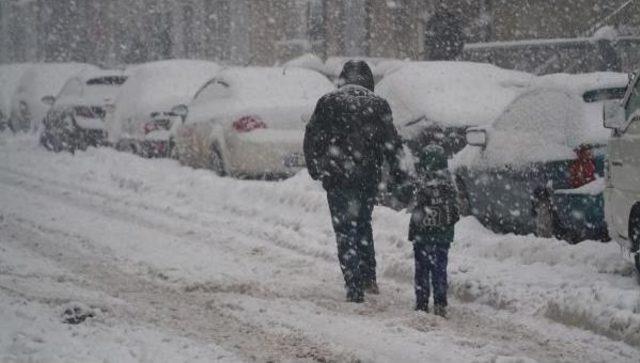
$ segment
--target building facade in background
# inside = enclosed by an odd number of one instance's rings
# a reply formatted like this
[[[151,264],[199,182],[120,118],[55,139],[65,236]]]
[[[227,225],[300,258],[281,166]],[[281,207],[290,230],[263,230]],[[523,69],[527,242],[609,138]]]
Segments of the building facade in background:
[[[173,0],[0,0],[0,62],[51,61],[79,61],[111,66],[170,58],[187,58],[208,59],[230,64],[274,65],[308,52],[314,53],[323,58],[331,56],[362,56],[419,60],[425,58],[425,25],[438,5],[445,5],[462,17],[467,43],[540,38],[563,38],[585,36],[601,20],[617,25],[633,27],[640,23],[640,11],[628,11],[611,18],[606,16],[628,0],[553,0],[533,2],[526,0]]]

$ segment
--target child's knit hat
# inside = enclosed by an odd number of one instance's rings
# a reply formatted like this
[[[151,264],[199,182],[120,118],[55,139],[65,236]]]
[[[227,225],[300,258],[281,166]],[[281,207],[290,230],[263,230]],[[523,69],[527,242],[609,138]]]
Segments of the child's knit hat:
[[[448,169],[447,159],[445,151],[441,146],[432,143],[424,147],[418,151],[417,155],[418,161],[416,164],[416,170],[418,173],[425,172],[435,172],[444,169]]]

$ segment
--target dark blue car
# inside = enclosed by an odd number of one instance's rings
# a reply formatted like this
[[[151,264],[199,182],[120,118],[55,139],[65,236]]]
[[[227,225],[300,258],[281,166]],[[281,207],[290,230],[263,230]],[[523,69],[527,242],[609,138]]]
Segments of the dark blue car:
[[[552,82],[544,83],[545,87],[534,87],[514,100],[489,128],[474,128],[467,131],[468,146],[454,158],[453,165],[464,209],[473,215],[487,227],[498,232],[524,234],[534,233],[543,237],[555,236],[573,242],[589,239],[608,239],[603,210],[604,164],[608,131],[602,127],[602,103],[608,100],[622,98],[627,78],[625,74],[607,73],[575,76],[564,75],[546,76],[553,81],[562,81],[571,86],[562,86]]]

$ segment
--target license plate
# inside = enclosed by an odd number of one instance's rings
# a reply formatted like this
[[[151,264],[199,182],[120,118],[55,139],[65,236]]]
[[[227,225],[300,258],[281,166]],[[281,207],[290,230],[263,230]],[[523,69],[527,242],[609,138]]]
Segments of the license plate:
[[[286,155],[283,160],[284,166],[287,167],[303,167],[307,164],[305,164],[304,156],[300,153],[291,153],[293,154]]]

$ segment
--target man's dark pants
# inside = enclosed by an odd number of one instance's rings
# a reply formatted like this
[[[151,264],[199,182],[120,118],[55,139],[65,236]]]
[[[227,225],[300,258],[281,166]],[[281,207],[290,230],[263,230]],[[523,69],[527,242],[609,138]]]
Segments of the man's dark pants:
[[[433,287],[434,299],[434,305],[447,307],[447,278],[448,246],[440,246],[417,241],[414,245],[415,269],[415,288],[417,308],[421,310],[426,310],[428,305],[430,290],[430,282]]]
[[[376,281],[376,264],[371,222],[375,198],[375,187],[371,190],[363,189],[336,189],[327,191],[327,197],[338,248],[338,255],[347,288],[348,298],[352,300],[361,300],[363,296],[363,285]]]

